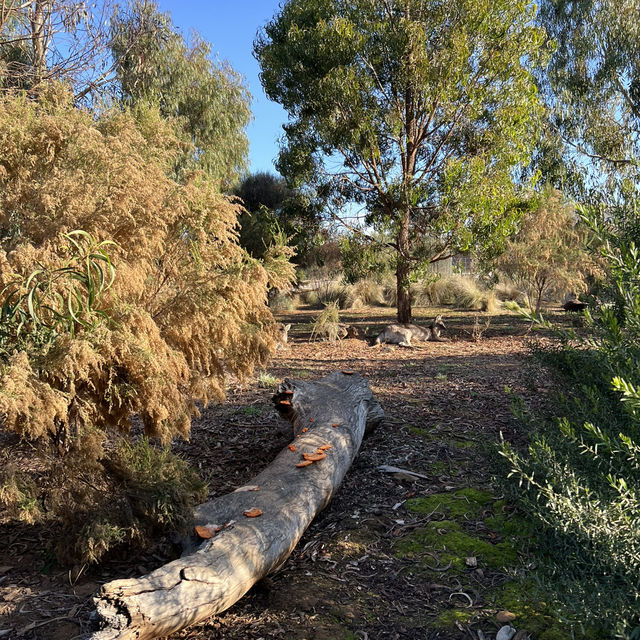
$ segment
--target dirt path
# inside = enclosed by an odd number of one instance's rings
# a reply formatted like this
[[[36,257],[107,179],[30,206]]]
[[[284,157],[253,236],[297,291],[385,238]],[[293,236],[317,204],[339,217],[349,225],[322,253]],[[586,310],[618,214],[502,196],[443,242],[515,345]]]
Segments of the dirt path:
[[[356,369],[368,378],[387,415],[386,425],[364,441],[359,455],[332,503],[313,523],[283,569],[251,592],[227,613],[171,638],[210,639],[279,637],[292,640],[478,638],[477,629],[489,640],[502,625],[495,620],[495,612],[510,605],[514,573],[523,567],[507,508],[491,488],[487,444],[498,440],[500,431],[509,434],[515,427],[505,386],[528,397],[532,392],[525,355],[526,326],[510,316],[496,317],[480,341],[472,340],[473,316],[461,314],[449,320],[451,341],[412,350],[389,346],[371,350],[363,341],[345,340],[335,345],[307,341],[310,314],[297,313],[283,319],[294,324],[291,347],[274,360],[267,371],[276,378],[315,378],[335,369]],[[251,456],[257,451],[264,451],[264,462],[290,440],[286,424],[283,433],[274,430],[268,392],[236,398],[225,408],[227,429],[246,423],[237,455],[249,454],[243,471],[222,492],[253,475]],[[391,315],[372,318],[366,313],[343,316],[346,321],[377,327],[394,320]],[[425,479],[379,472],[379,465],[391,465],[422,474]],[[547,625],[542,618],[526,624],[539,633]]]
[[[449,342],[429,343],[422,349],[406,349],[386,345],[374,350],[358,339],[336,343],[308,342],[310,312],[298,312],[284,318],[293,324],[290,346],[273,360],[267,372],[275,378],[315,378],[335,369],[354,368],[368,378],[387,415],[386,423],[366,440],[340,491],[308,530],[285,566],[223,614],[175,635],[171,639],[283,638],[292,640],[493,638],[501,624],[495,620],[496,611],[509,608],[519,616],[514,624],[542,640],[552,640],[552,622],[542,613],[529,608],[526,615],[520,612],[522,585],[513,579],[525,570],[519,540],[527,535],[526,526],[514,516],[491,485],[490,445],[503,433],[513,436],[515,427],[505,386],[529,398],[545,388],[544,379],[531,370],[525,355],[526,325],[511,316],[495,316],[480,341],[473,341],[473,315],[447,313]],[[37,558],[29,544],[19,546],[20,534],[13,531],[15,545],[0,555],[0,564],[12,567],[0,575],[0,630],[10,626],[25,631],[19,638],[69,640],[86,628],[92,588],[108,578],[138,575],[165,560],[161,550],[95,570],[72,585],[66,572],[39,575]],[[232,490],[256,474],[291,440],[288,425],[277,422],[269,402],[272,389],[255,386],[230,391],[226,404],[208,409],[193,429],[192,442],[181,445],[181,450],[209,479],[212,497]],[[344,320],[373,328],[394,320],[390,310],[345,314]],[[424,478],[378,471],[379,465],[391,465],[421,474]],[[30,617],[43,625],[28,630],[29,619],[20,610],[37,611]],[[45,606],[47,595],[61,613],[60,620]]]

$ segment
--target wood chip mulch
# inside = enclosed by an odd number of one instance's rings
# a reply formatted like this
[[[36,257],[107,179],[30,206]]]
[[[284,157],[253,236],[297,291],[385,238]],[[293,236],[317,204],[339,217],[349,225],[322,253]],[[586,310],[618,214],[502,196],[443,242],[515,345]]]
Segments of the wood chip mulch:
[[[333,370],[354,370],[366,377],[384,409],[387,421],[364,441],[359,454],[331,503],[314,521],[284,566],[257,586],[227,612],[171,636],[171,640],[194,640],[282,638],[289,640],[334,640],[347,637],[376,640],[461,639],[472,637],[467,628],[443,631],[430,625],[440,613],[457,605],[480,609],[486,605],[483,592],[507,578],[496,570],[474,571],[471,567],[464,591],[457,574],[448,570],[435,553],[428,563],[433,569],[428,580],[411,559],[397,557],[395,542],[430,520],[443,519],[443,514],[417,515],[404,508],[406,499],[468,487],[491,488],[491,468],[482,445],[498,440],[500,432],[515,437],[515,424],[505,386],[532,402],[550,385],[526,356],[529,336],[525,322],[507,314],[494,317],[480,340],[473,341],[473,313],[446,315],[448,342],[425,343],[415,350],[387,345],[372,349],[362,340],[346,339],[335,344],[308,341],[312,312],[297,312],[283,319],[294,323],[288,348],[278,353],[266,371],[276,378],[318,378]],[[37,528],[3,522],[0,527],[0,638],[77,640],[90,628],[91,594],[103,581],[143,574],[166,561],[175,551],[167,541],[136,558],[116,558],[75,578],[74,572],[48,566],[41,553],[46,534]],[[176,447],[207,478],[212,498],[246,484],[292,440],[291,427],[273,411],[270,399],[274,388],[262,388],[256,382],[230,389],[224,404],[207,408],[193,427],[191,440]],[[373,331],[394,319],[391,310],[355,313],[344,320]],[[379,472],[379,465],[396,466],[426,477]],[[494,637],[497,627],[483,627],[486,638]]]

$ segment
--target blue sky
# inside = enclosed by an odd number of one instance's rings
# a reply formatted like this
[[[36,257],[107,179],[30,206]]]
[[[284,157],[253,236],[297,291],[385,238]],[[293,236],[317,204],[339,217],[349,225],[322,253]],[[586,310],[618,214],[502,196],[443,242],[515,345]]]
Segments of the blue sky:
[[[273,164],[278,152],[278,139],[282,134],[282,125],[287,119],[286,112],[278,105],[268,100],[263,91],[259,79],[259,66],[252,54],[252,46],[257,30],[267,22],[278,10],[279,0],[238,0],[230,2],[226,0],[157,0],[161,11],[170,13],[174,24],[186,35],[193,29],[197,30],[204,39],[211,43],[213,53],[220,59],[226,59],[236,71],[244,76],[253,98],[252,109],[254,118],[247,131],[250,141],[250,171],[276,171]]]

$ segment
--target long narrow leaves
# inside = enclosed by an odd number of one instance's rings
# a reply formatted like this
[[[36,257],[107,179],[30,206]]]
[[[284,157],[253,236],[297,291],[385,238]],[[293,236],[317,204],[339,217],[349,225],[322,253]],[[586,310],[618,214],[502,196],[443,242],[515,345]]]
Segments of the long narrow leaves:
[[[51,343],[61,333],[69,333],[73,337],[80,329],[89,331],[101,323],[109,320],[109,316],[101,306],[103,296],[113,283],[117,272],[106,249],[117,244],[109,240],[99,242],[90,234],[82,230],[75,230],[63,235],[68,245],[62,249],[70,257],[61,265],[41,265],[27,275],[19,274],[0,292],[2,303],[0,315],[3,327],[10,327],[17,337],[27,330],[32,336],[39,334],[45,343]]]

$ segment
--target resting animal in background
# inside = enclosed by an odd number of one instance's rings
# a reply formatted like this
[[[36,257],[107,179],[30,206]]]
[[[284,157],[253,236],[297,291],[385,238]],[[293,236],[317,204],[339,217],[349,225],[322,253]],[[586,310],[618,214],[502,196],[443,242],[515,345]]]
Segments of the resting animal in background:
[[[574,312],[578,312],[583,311],[588,307],[587,303],[579,301],[578,299],[569,300],[563,304],[564,311]]]
[[[347,338],[356,339],[366,339],[367,326],[364,330],[354,325],[348,325],[341,324],[338,331],[338,338],[343,339]]]
[[[285,349],[288,343],[288,333],[292,325],[290,324],[279,324],[278,327],[277,345],[276,346],[277,349]]]
[[[411,340],[422,341],[445,341],[441,336],[441,331],[446,327],[441,316],[439,314],[427,327],[423,327],[413,324],[392,324],[387,326],[374,340],[372,346],[378,345],[384,342],[406,347],[412,347]]]

